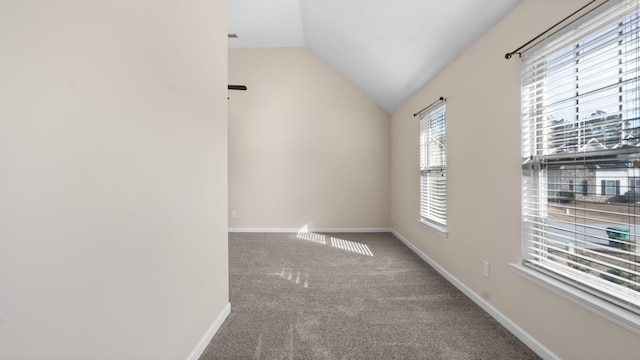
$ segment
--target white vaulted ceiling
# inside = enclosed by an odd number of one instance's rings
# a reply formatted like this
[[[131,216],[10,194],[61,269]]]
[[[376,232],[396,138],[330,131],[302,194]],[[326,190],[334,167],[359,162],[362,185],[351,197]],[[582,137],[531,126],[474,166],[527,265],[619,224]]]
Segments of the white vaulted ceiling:
[[[317,55],[389,113],[391,113],[485,33],[522,0],[228,0],[228,33],[238,35],[237,39],[229,38],[229,48],[292,47],[306,47]]]

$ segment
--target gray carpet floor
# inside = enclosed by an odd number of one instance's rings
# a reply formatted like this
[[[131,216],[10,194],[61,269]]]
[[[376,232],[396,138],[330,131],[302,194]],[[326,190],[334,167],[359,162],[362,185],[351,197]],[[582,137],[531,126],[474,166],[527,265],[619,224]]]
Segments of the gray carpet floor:
[[[306,233],[291,234],[229,233],[230,275],[230,297],[232,311],[202,355],[200,360],[221,359],[508,359],[539,359],[534,353],[391,234],[387,233],[334,233],[328,234]]]

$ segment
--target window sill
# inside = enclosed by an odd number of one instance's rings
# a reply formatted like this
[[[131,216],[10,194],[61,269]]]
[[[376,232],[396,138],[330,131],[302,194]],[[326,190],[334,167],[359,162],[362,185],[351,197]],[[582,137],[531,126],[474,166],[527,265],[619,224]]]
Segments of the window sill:
[[[553,278],[540,272],[520,264],[510,264],[515,268],[519,275],[587,309],[615,323],[636,334],[640,335],[640,315],[620,307],[607,301]]]
[[[417,219],[418,223],[424,227],[428,229],[445,238],[448,238],[448,231],[446,227],[442,225],[434,223],[421,219]]]

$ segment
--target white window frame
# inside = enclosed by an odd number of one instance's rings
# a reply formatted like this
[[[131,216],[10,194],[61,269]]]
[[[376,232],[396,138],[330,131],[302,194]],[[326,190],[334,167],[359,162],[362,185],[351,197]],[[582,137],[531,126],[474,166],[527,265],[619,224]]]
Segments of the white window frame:
[[[576,44],[575,51],[569,51],[564,54],[580,53],[580,43],[610,27],[599,28],[591,25],[590,21],[609,17],[614,20],[608,24],[625,24],[631,18],[634,23],[640,16],[636,1],[622,0],[613,0],[533,47],[552,55],[548,59],[534,51],[528,57],[525,51],[522,76],[523,90],[523,130],[522,233],[522,264],[513,264],[519,274],[640,335],[640,298],[634,291],[612,282],[579,270],[580,266],[560,265],[548,249],[563,247],[549,236],[553,233],[549,206],[551,193],[563,185],[562,179],[547,178],[552,172],[548,161],[563,161],[564,166],[578,165],[580,157],[594,161],[595,151],[600,155],[621,154],[633,160],[640,150],[637,146],[637,135],[630,139],[634,142],[631,149],[626,143],[624,122],[631,118],[637,130],[640,80],[638,75],[630,77],[625,72],[626,79],[636,79],[631,84],[620,75],[620,85],[613,85],[611,89],[620,86],[619,113],[622,132],[620,144],[615,146],[605,142],[593,141],[596,135],[586,133],[582,112],[587,106],[581,104],[581,100],[589,106],[598,106],[598,100],[589,99],[592,91],[586,91],[577,97],[573,109],[566,107],[568,113],[576,111],[572,127],[559,128],[557,120],[546,114],[553,115],[559,99],[547,99],[547,90],[553,96],[552,86],[564,86],[557,82],[559,72],[547,74],[547,63],[555,61],[552,49],[560,43],[559,39],[571,37]],[[640,63],[637,26],[631,33],[618,32],[621,39],[615,53],[597,52],[590,56],[618,56],[620,63],[616,66],[622,75],[629,58]],[[567,78],[575,77],[575,93],[579,94],[579,87],[583,86],[579,68],[585,66],[586,56],[575,62],[575,73],[564,70],[568,74]],[[574,136],[571,132],[575,133],[577,141],[565,143],[549,135],[554,131]],[[607,191],[598,180],[595,185],[598,195],[604,195]],[[631,117],[630,102],[626,97],[633,97],[635,113]],[[632,230],[629,236],[633,238],[637,236],[633,228],[638,222],[633,222],[628,225]],[[612,104],[604,88],[597,89],[607,96],[608,106]],[[566,160],[575,155],[575,165]],[[554,148],[554,152],[547,152],[547,148]],[[603,130],[605,141],[608,135]],[[567,205],[567,214],[572,210]],[[567,157],[559,153],[572,154]]]
[[[444,237],[448,237],[447,222],[447,210],[446,193],[447,189],[446,170],[446,100],[441,100],[436,104],[420,114],[420,186],[419,223]]]

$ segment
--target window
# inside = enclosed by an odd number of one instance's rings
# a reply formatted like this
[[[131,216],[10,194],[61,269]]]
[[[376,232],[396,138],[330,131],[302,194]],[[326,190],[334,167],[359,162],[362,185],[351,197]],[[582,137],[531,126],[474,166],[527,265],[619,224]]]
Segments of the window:
[[[578,195],[587,196],[588,194],[587,181],[585,180],[578,180],[570,179],[568,185],[568,190],[576,195]]]
[[[574,190],[573,190],[576,195],[588,196],[588,185],[587,180],[579,180],[575,182]]]
[[[620,195],[620,181],[618,180],[602,180],[601,183],[601,190],[602,188],[601,194],[604,195],[612,195],[610,196]]]
[[[420,222],[446,235],[446,115],[446,104],[444,101],[420,115]]]
[[[640,14],[635,1],[610,1],[522,54],[522,147],[523,169],[522,185],[523,264],[537,274],[544,274],[560,282],[640,315],[640,250],[637,245],[640,229],[640,199],[633,191],[639,185],[635,180],[640,174]]]

